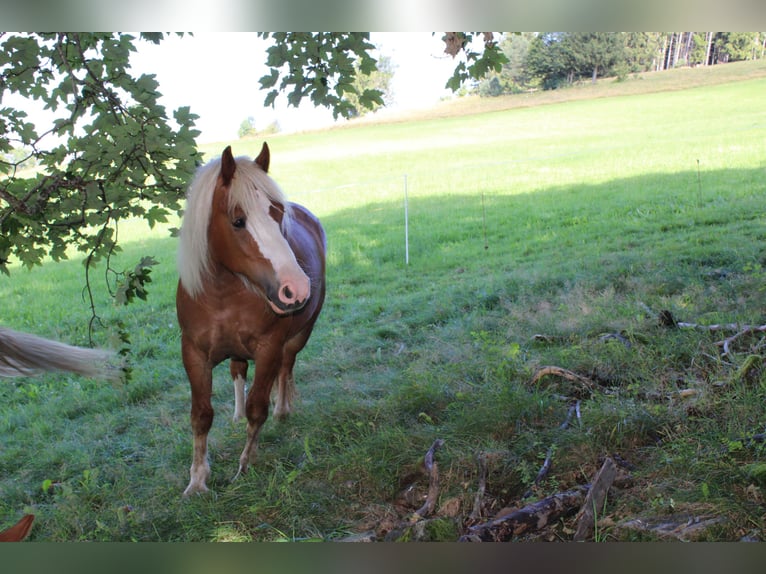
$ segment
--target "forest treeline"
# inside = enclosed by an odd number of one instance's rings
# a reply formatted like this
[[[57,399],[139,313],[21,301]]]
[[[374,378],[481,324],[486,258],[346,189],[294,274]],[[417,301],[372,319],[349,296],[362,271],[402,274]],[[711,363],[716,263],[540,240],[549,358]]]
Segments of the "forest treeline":
[[[766,57],[766,32],[612,32],[590,33],[558,32],[529,32],[513,34],[509,33],[503,36],[501,47],[508,60],[499,73],[492,73],[477,84],[476,91],[483,96],[495,96],[526,91],[532,89],[554,89],[585,80],[595,81],[600,77],[616,77],[624,80],[629,74],[662,70],[686,66],[705,66]]]

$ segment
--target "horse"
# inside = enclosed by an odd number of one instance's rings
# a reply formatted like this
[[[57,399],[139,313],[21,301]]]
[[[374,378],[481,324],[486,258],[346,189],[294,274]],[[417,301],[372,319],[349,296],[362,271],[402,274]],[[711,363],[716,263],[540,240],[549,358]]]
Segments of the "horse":
[[[247,436],[234,480],[254,464],[259,432],[268,417],[272,391],[276,385],[274,417],[281,420],[291,412],[295,389],[293,370],[297,355],[307,343],[324,303],[326,235],[318,219],[305,207],[289,201],[269,174],[270,149],[265,142],[256,160],[243,156],[234,158],[230,145],[224,149],[222,155],[199,168],[187,190],[186,205],[179,236],[176,308],[181,334],[182,361],[191,387],[191,424],[193,435],[193,454],[189,482],[183,497],[208,491],[206,481],[210,474],[207,439],[215,415],[211,402],[213,368],[228,358],[234,387],[234,419],[247,418]],[[255,361],[255,371],[251,387],[245,399],[245,383],[249,360]]]
[[[124,369],[116,362],[115,354],[111,351],[78,347],[34,335],[0,327],[0,377],[34,376],[46,371],[67,371],[95,379],[117,380],[121,378]]]

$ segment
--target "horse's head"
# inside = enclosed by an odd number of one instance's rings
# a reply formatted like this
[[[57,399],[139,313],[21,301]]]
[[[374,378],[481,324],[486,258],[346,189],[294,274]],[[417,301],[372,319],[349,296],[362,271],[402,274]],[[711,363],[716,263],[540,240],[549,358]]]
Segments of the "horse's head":
[[[224,150],[220,162],[220,173],[217,178],[208,230],[209,255],[211,259],[239,276],[248,287],[263,295],[276,313],[285,314],[301,309],[306,303],[310,294],[310,280],[299,265],[287,239],[291,215],[289,205],[274,182],[267,174],[270,159],[268,146],[264,143],[262,150],[254,161],[244,158],[234,159],[230,146]]]

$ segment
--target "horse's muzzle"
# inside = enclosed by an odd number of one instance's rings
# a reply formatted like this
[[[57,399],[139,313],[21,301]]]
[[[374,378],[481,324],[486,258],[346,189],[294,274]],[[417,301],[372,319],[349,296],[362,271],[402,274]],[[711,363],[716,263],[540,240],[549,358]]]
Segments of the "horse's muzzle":
[[[304,308],[311,295],[299,299],[289,285],[284,284],[278,289],[268,289],[267,294],[267,299],[273,310],[278,314],[289,314],[297,312]]]

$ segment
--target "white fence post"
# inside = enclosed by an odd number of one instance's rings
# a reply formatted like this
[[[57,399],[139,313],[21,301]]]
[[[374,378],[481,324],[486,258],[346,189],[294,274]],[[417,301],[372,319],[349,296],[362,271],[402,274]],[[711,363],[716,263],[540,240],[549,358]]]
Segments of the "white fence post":
[[[409,263],[409,234],[408,225],[409,227],[408,218],[408,189],[407,176],[408,175],[404,174],[404,204],[405,226],[405,264],[408,265]]]

